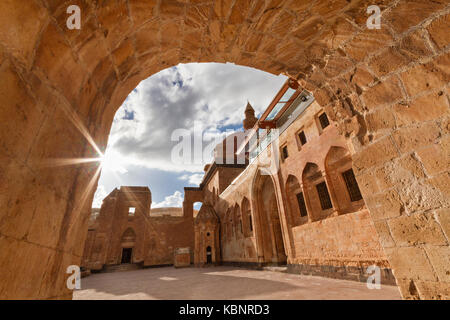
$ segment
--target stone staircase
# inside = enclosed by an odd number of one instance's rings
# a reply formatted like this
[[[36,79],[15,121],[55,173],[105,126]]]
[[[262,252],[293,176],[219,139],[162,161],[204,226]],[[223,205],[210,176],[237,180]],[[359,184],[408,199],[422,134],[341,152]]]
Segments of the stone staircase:
[[[143,268],[140,265],[136,264],[119,264],[117,265],[106,265],[103,271],[104,272],[108,273],[113,272],[120,272],[136,270]]]

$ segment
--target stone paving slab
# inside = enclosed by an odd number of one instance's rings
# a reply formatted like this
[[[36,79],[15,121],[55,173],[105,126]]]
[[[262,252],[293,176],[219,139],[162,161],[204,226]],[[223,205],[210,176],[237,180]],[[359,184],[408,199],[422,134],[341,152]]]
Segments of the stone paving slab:
[[[393,286],[382,286],[380,290],[371,290],[367,288],[365,283],[268,271],[261,271],[230,267],[190,268],[176,269],[172,267],[162,267],[123,272],[94,274],[81,280],[81,290],[74,291],[74,300],[116,299],[204,299],[208,300],[223,299],[281,299],[285,300],[308,299],[350,299],[397,300],[401,299],[398,288]]]

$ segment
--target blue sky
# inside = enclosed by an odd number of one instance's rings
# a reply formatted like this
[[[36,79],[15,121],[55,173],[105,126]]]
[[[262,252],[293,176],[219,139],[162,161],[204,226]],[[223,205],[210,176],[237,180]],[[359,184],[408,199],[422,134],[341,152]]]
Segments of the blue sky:
[[[115,115],[105,155],[105,161],[92,207],[100,207],[102,199],[115,188],[123,185],[148,186],[152,193],[152,207],[182,206],[184,186],[198,186],[203,174],[203,166],[212,161],[212,155],[204,154],[196,157],[189,163],[179,163],[173,160],[173,150],[179,141],[173,141],[172,136],[178,130],[185,132],[193,132],[193,128],[201,129],[197,136],[204,140],[203,147],[215,141],[221,141],[226,133],[242,130],[242,122],[247,100],[252,104],[258,116],[267,106],[287,78],[283,76],[275,76],[255,69],[230,64],[198,63],[180,65],[164,70],[141,82],[130,94]]]

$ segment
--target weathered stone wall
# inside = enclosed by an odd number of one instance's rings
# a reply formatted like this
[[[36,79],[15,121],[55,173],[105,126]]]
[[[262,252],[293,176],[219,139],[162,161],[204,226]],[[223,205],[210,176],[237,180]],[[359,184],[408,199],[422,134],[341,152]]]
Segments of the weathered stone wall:
[[[193,217],[183,217],[181,208],[157,208],[150,210],[151,204],[151,194],[147,187],[121,187],[120,190],[115,190],[109,195],[104,200],[98,217],[89,229],[82,261],[82,267],[91,270],[102,270],[105,266],[121,264],[122,249],[127,246],[132,248],[132,258],[131,263],[140,264],[144,266],[174,265],[174,253],[177,248],[188,248],[192,251],[194,247]],[[130,243],[123,240],[124,233],[131,229],[135,233],[135,239]],[[136,212],[132,217],[128,213],[129,207],[136,207]],[[167,213],[176,214],[172,216]]]
[[[245,169],[219,197],[215,204],[215,209],[221,218],[221,239],[222,259],[223,263],[237,263],[250,264],[282,262],[282,256],[277,251],[286,252],[290,270],[310,274],[312,267],[319,270],[313,274],[333,276],[332,272],[320,270],[322,268],[341,268],[344,272],[335,273],[334,278],[342,273],[343,278],[364,281],[365,269],[374,264],[386,270],[391,277],[383,279],[384,283],[396,283],[389,270],[390,267],[378,238],[377,232],[363,200],[352,201],[340,173],[352,167],[352,160],[347,148],[347,141],[338,132],[335,122],[330,121],[330,125],[323,129],[318,121],[318,117],[323,113],[323,109],[314,101],[279,137],[276,141]],[[303,180],[303,173],[310,164],[316,164],[318,173],[326,183],[333,203],[333,209],[321,210],[314,184],[309,190]],[[262,158],[269,154],[273,154],[287,145],[288,158],[281,157],[279,171],[272,178],[260,176],[259,172],[265,162]],[[307,200],[307,217],[300,217],[299,207],[296,196],[301,191]],[[244,214],[246,210],[250,210],[254,231],[248,227],[249,220]],[[299,131],[304,131],[307,141],[304,145],[300,143],[298,135]],[[211,179],[204,189],[212,190],[215,180]],[[295,190],[290,190],[288,186],[291,180],[296,181]],[[347,272],[353,268],[359,272]],[[272,204],[272,196],[276,203]]]
[[[443,298],[449,295],[449,174],[448,169],[449,69],[449,5],[447,0],[317,0],[313,1],[273,0],[149,1],[145,0],[89,1],[40,0],[26,1],[4,0],[0,4],[0,117],[2,124],[0,131],[0,206],[2,210],[0,218],[0,298],[71,298],[71,293],[64,288],[67,265],[80,263],[87,229],[87,216],[98,176],[98,164],[49,167],[47,161],[64,158],[99,157],[89,141],[94,141],[100,150],[104,150],[114,113],[131,90],[143,79],[163,69],[181,62],[233,62],[277,74],[285,72],[301,80],[337,123],[340,131],[353,142],[354,168],[371,216],[405,298]],[[66,27],[68,4],[79,4],[82,10],[82,30],[69,31]],[[365,27],[367,5],[378,4],[383,12],[381,29],[369,30]]]
[[[176,248],[189,248],[191,258],[189,263],[193,263],[194,237],[194,225],[192,216],[187,216],[175,217],[165,216],[163,217],[151,217],[149,220],[153,232],[148,244],[146,255],[144,262],[144,266],[152,266],[169,264],[170,265],[174,263],[174,252]],[[178,208],[181,213],[182,209]]]
[[[195,219],[194,224],[195,241],[194,258],[194,264],[197,266],[202,266],[210,263],[210,265],[219,263],[221,255],[219,228],[220,228],[219,219],[213,208],[209,205],[203,204]]]
[[[366,210],[329,218],[295,227],[293,231],[294,239],[295,258],[291,260],[291,264],[323,265],[367,267],[370,265],[377,265],[383,268],[389,268],[385,255],[379,242],[377,234],[368,211]]]

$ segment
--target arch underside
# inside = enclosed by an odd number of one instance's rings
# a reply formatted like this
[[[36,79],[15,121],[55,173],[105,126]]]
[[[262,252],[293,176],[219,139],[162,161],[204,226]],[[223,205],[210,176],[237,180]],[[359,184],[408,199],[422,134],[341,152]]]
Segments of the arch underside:
[[[73,166],[48,166],[48,160],[98,157],[98,151],[104,151],[114,114],[131,90],[142,80],[163,69],[186,62],[229,62],[255,68],[275,74],[283,73],[296,78],[303,87],[313,93],[315,98],[351,143],[354,170],[364,198],[403,296],[407,298],[448,298],[450,290],[449,265],[449,174],[448,170],[449,104],[449,6],[446,0],[371,0],[297,1],[267,0],[151,1],[145,0],[89,1],[9,0],[0,2],[0,97],[1,101],[0,156],[0,257],[1,273],[13,275],[0,284],[0,298],[71,298],[71,292],[66,289],[64,276],[67,265],[80,263],[90,206],[99,174],[98,163]],[[65,28],[68,4],[80,5],[82,15],[82,29],[72,31]],[[376,4],[382,9],[382,28],[370,30],[366,28],[367,6]],[[24,277],[31,280],[25,285],[20,283]]]

